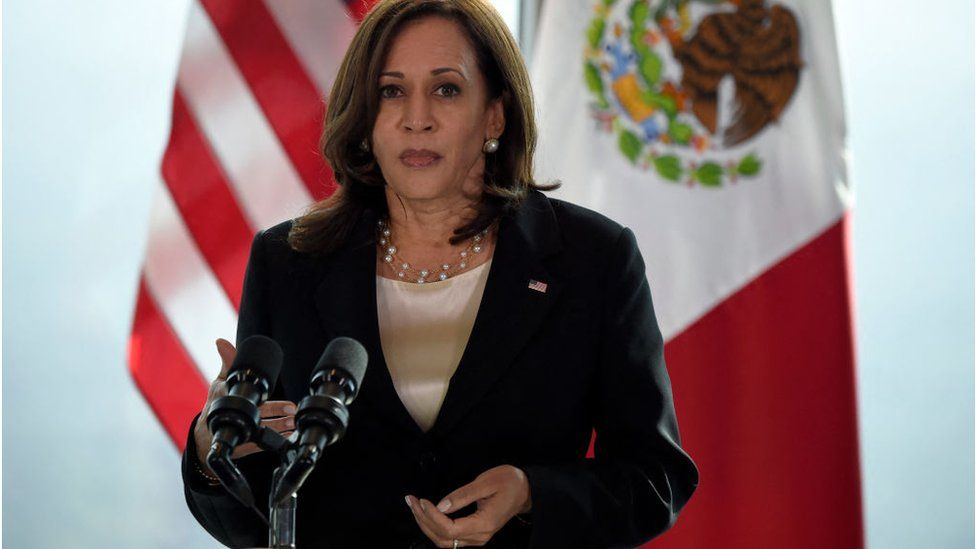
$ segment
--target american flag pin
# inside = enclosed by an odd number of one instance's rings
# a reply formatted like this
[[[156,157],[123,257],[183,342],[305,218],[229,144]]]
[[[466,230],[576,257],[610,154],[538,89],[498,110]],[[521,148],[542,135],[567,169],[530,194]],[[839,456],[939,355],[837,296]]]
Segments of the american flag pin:
[[[529,280],[528,288],[542,293],[546,293],[547,287],[546,283],[535,280]]]

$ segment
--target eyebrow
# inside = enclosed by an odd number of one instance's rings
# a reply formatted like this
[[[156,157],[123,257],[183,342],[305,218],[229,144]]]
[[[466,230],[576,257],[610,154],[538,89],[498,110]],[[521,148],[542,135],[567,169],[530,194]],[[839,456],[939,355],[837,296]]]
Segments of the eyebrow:
[[[436,76],[448,72],[454,72],[466,80],[468,79],[459,71],[455,69],[447,67],[442,67],[431,70],[430,74]],[[382,72],[379,76],[386,76],[398,78],[402,79],[405,78],[404,74],[402,72],[392,71]]]

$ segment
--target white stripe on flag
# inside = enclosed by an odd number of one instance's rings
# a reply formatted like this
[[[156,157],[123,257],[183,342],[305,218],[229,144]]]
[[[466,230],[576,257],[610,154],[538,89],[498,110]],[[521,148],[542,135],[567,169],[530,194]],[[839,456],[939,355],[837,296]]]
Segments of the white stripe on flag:
[[[290,0],[286,2],[268,2],[267,7],[298,58],[323,97],[328,96],[342,60],[341,52],[346,50],[356,30],[356,23],[341,0]]]
[[[240,206],[254,228],[266,228],[296,215],[313,201],[237,68],[208,16],[197,1],[191,3],[184,51],[181,59],[178,82],[203,135],[209,143],[239,200]]]
[[[172,327],[180,341],[207,380],[212,380],[219,373],[220,361],[213,342],[219,336],[234,342],[236,331],[237,313],[198,250],[180,216],[164,183],[160,180],[153,201],[149,238],[144,269],[148,289]]]

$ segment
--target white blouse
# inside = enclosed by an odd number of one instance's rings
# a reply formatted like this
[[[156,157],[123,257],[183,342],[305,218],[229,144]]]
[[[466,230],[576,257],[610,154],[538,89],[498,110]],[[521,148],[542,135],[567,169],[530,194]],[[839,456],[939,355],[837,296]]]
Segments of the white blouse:
[[[455,371],[467,344],[481,301],[490,268],[490,261],[446,280],[417,284],[377,276],[377,297],[379,330],[383,354],[399,398],[418,426],[425,432],[432,427],[445,397],[450,379]]]

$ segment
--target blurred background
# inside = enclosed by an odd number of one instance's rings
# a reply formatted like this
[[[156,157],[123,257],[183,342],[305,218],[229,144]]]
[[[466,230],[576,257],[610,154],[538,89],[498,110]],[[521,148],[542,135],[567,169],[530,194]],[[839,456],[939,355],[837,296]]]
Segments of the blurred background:
[[[191,518],[183,502],[178,453],[132,382],[125,361],[139,274],[147,243],[150,206],[169,129],[172,92],[186,23],[187,1],[93,1],[13,0],[5,2],[3,24],[3,188],[2,205],[3,285],[3,542],[9,547],[112,547],[181,548],[218,546]],[[951,0],[923,5],[902,0],[833,3],[849,132],[849,175],[856,198],[853,206],[858,406],[866,541],[870,549],[974,546],[974,8],[970,0]],[[517,34],[519,1],[494,2]]]

